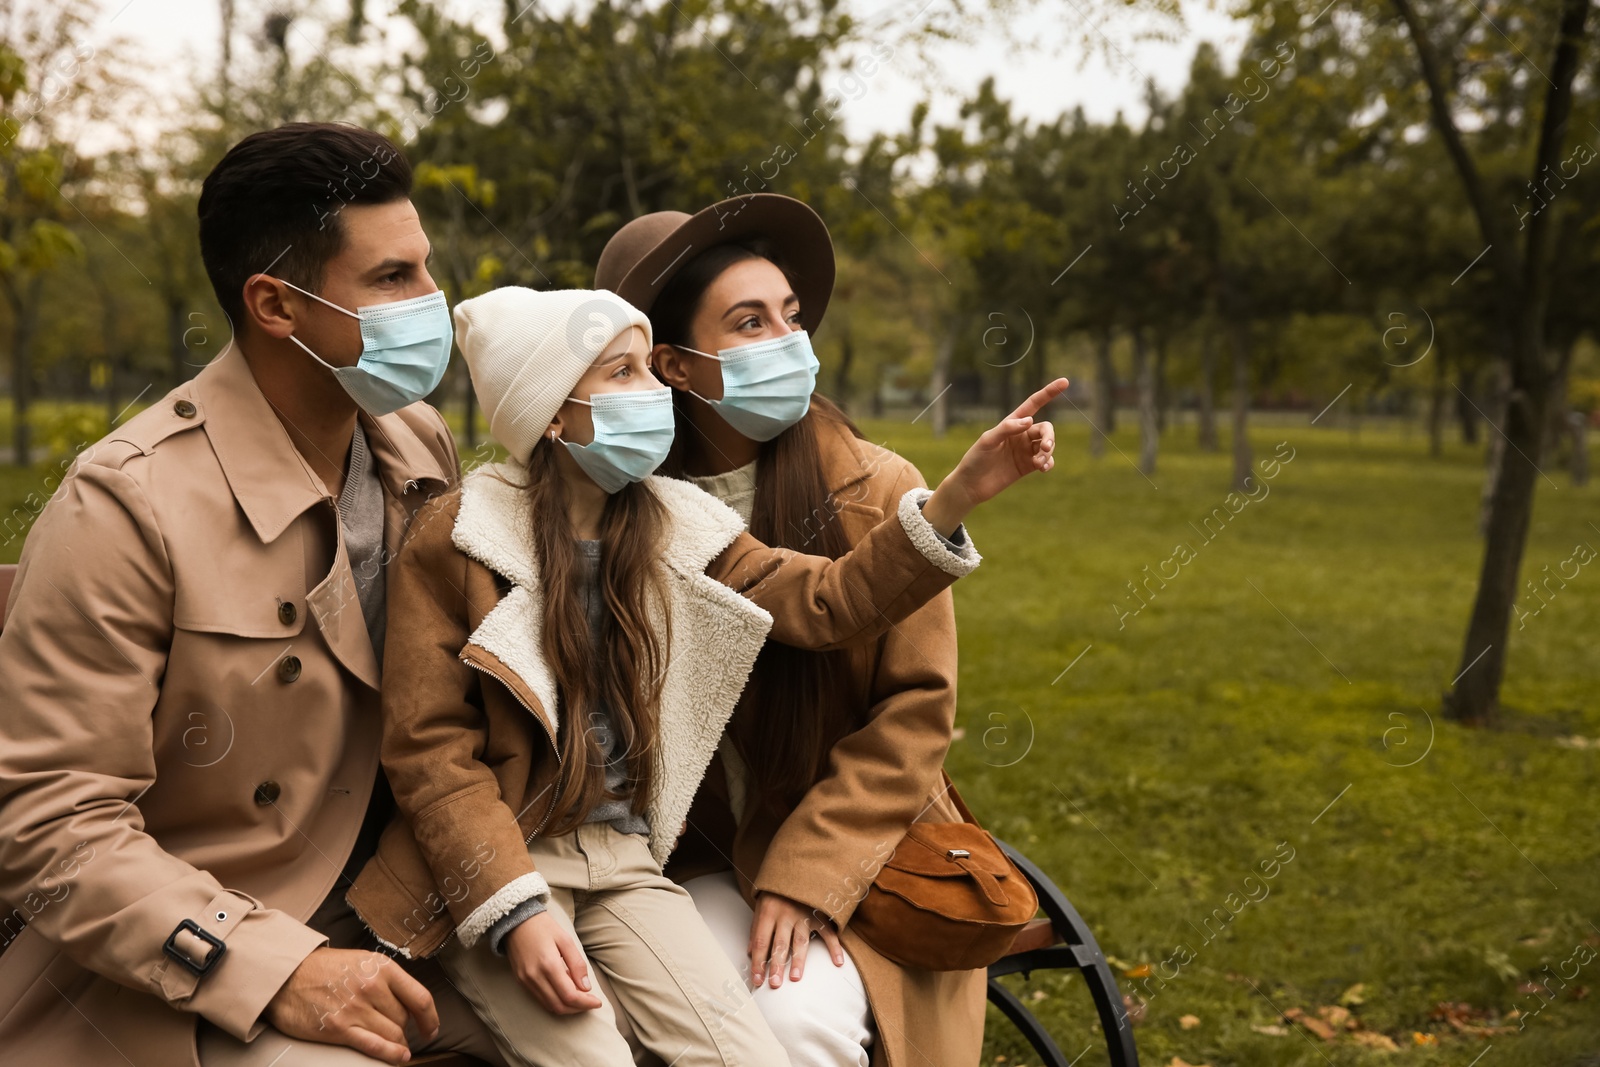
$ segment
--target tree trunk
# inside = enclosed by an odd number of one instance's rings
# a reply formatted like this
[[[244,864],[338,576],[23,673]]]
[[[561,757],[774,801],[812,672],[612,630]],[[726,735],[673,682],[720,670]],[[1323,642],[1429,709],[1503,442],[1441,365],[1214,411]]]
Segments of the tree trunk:
[[[1164,331],[1157,334],[1154,365],[1154,388],[1155,422],[1158,433],[1165,433],[1167,428],[1167,418],[1170,397],[1167,384],[1168,338]]]
[[[1444,359],[1442,355],[1434,363],[1434,374],[1430,390],[1427,427],[1429,439],[1429,453],[1431,458],[1437,459],[1442,456],[1444,415],[1446,399],[1446,381],[1447,377]]]
[[[25,296],[21,301],[12,300],[13,328],[11,390],[13,401],[13,462],[20,467],[31,466],[31,431],[29,416],[33,395],[31,348],[37,325],[37,292]]]
[[[1202,325],[1201,350],[1201,369],[1198,402],[1199,408],[1198,447],[1205,452],[1216,452],[1219,447],[1215,408],[1214,384],[1216,355],[1215,348],[1215,333],[1209,323]]]
[[[957,324],[953,319],[947,325],[936,347],[931,385],[934,397],[931,403],[933,436],[937,439],[944,436],[949,426],[948,402],[947,398],[950,369],[957,340]]]
[[[1473,445],[1478,444],[1479,413],[1470,398],[1476,383],[1476,374],[1471,368],[1462,367],[1458,374],[1457,387],[1458,391],[1455,397],[1455,410],[1459,424],[1461,440],[1464,444]]]
[[[832,398],[842,410],[848,411],[849,381],[854,359],[853,335],[847,323],[841,337],[841,359],[835,376],[834,393]]]
[[[1490,410],[1486,419],[1490,430],[1485,456],[1486,472],[1480,495],[1480,508],[1478,522],[1479,535],[1487,537],[1494,487],[1500,475],[1506,448],[1506,437],[1504,431],[1508,398],[1507,372],[1503,364],[1497,363],[1492,372],[1492,385],[1493,393]]]
[[[1491,488],[1480,577],[1453,689],[1445,695],[1444,706],[1448,716],[1470,725],[1486,725],[1498,715],[1498,694],[1504,675],[1512,607],[1517,597],[1517,580],[1529,526],[1545,424],[1545,408],[1550,391],[1537,350],[1513,353],[1511,383],[1502,430],[1507,447],[1501,449]]]
[[[1143,328],[1136,325],[1132,330],[1133,370],[1138,392],[1138,418],[1140,433],[1140,470],[1147,475],[1155,474],[1159,440],[1157,407],[1156,360],[1152,359]]]
[[[1000,375],[998,399],[998,414],[997,421],[1005,419],[1016,406],[1013,400],[1013,378],[1014,368],[1011,364],[1000,368]]]
[[[1112,356],[1113,332],[1109,327],[1098,335],[1095,351],[1096,372],[1094,394],[1094,431],[1090,435],[1090,454],[1097,458],[1104,453],[1106,440],[1115,430],[1115,401],[1116,373]]]
[[[181,384],[190,376],[187,357],[188,353],[184,312],[184,302],[181,297],[171,296],[166,299],[166,311],[169,358],[173,386]],[[205,354],[209,357],[221,348],[214,349],[208,346]]]
[[[1236,320],[1228,326],[1233,352],[1232,425],[1233,451],[1233,488],[1242,491],[1247,490],[1245,479],[1251,475],[1253,455],[1247,434],[1247,424],[1250,396],[1250,377],[1248,327],[1242,322]]]
[[[1589,477],[1589,468],[1587,448],[1587,416],[1582,412],[1575,411],[1568,413],[1569,430],[1571,437],[1571,452],[1569,468],[1573,486],[1581,487],[1586,485]]]

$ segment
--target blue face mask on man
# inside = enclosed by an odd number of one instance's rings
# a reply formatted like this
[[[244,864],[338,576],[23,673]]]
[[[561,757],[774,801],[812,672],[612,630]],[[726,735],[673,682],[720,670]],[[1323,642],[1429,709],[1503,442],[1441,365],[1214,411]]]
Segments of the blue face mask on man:
[[[298,292],[359,320],[363,346],[357,364],[345,367],[330,365],[291,334],[289,339],[333,372],[343,388],[362,409],[375,416],[385,415],[423,399],[437,387],[447,368],[453,341],[453,322],[442,290],[408,300],[360,307],[354,313],[284,280]]]
[[[569,397],[571,401],[591,407],[594,435],[589,445],[577,445],[561,440],[580,467],[608,494],[615,493],[630,483],[640,481],[654,471],[666,457],[674,438],[675,422],[670,388],[597,394],[592,402]]]
[[[689,391],[712,407],[731,427],[752,440],[768,442],[807,414],[819,367],[806,331],[797,330],[780,337],[720,350],[715,356],[679,344],[674,347],[720,361],[724,397],[714,401]]]

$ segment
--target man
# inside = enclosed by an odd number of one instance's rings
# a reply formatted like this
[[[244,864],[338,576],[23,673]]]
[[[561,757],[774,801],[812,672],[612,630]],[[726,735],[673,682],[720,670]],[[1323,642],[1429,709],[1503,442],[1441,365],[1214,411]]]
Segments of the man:
[[[417,508],[458,480],[457,450],[441,415],[420,399],[437,386],[451,353],[451,319],[426,265],[431,250],[410,199],[411,167],[384,137],[346,125],[296,124],[246,137],[209,174],[199,202],[201,255],[236,342],[201,372],[84,452],[35,525],[25,545],[0,644],[0,914],[0,1045],[9,1063],[232,1067],[403,1063],[412,1050],[461,1049],[500,1064],[491,1039],[437,968],[404,964],[379,953],[343,899],[393,809],[377,760],[385,569]]]

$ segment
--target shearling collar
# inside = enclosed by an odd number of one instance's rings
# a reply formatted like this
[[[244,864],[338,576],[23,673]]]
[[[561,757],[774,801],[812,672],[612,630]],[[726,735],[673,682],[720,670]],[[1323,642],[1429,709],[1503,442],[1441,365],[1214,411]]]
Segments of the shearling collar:
[[[687,482],[651,476],[644,482],[665,505],[670,521],[660,552],[667,571],[667,605],[652,605],[653,623],[671,639],[661,697],[654,795],[648,802],[652,854],[663,864],[772,624],[771,614],[705,573],[705,568],[743,532],[743,523],[732,509]],[[473,632],[468,641],[493,654],[525,683],[538,700],[553,738],[559,726],[559,697],[556,683],[542,652],[544,605],[532,543],[532,516],[525,493],[527,468],[507,462],[478,468],[464,479],[452,541],[463,553],[510,580],[513,586]]]

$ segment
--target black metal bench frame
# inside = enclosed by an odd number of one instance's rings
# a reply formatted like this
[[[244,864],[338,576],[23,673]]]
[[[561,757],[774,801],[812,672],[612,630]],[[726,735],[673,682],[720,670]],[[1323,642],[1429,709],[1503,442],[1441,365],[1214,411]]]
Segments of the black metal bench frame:
[[[1086,923],[1056,884],[1036,865],[1008,843],[998,841],[1006,853],[1032,883],[1051,928],[1047,939],[1021,937],[1019,941],[1047,941],[1009,954],[988,968],[988,1000],[1013,1024],[1043,1060],[1046,1067],[1071,1067],[1072,1063],[1031,1011],[998,978],[1019,973],[1026,979],[1035,970],[1075,970],[1081,972],[1092,996],[1105,1038],[1111,1067],[1138,1067],[1138,1058],[1129,1018],[1111,968]]]

